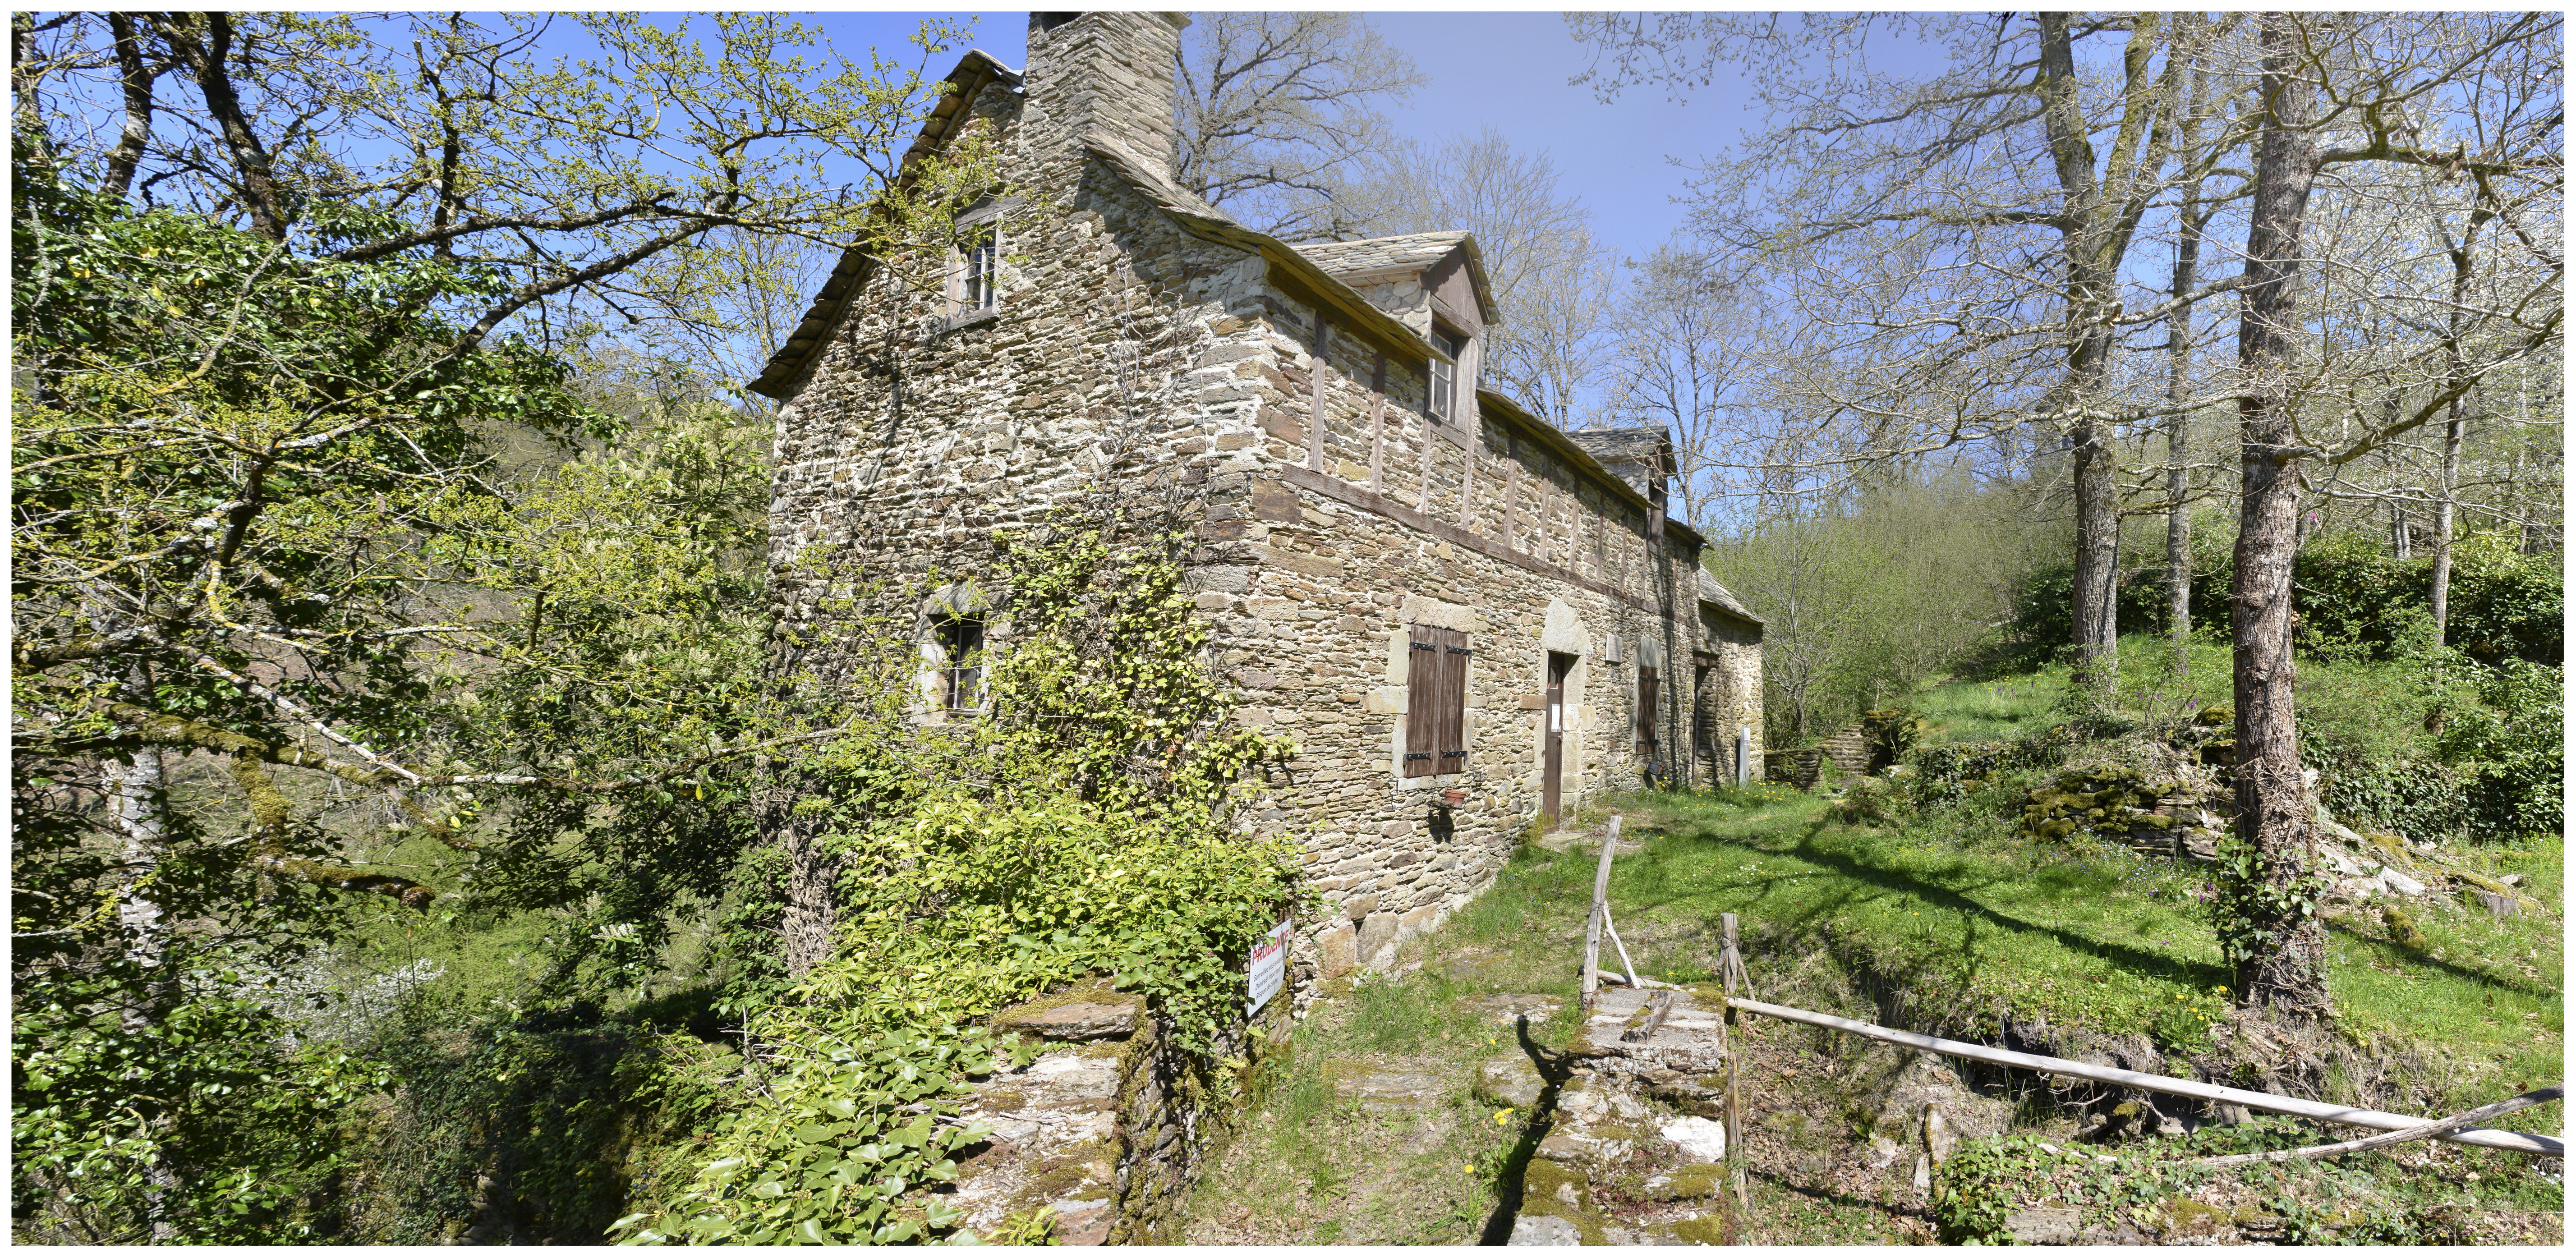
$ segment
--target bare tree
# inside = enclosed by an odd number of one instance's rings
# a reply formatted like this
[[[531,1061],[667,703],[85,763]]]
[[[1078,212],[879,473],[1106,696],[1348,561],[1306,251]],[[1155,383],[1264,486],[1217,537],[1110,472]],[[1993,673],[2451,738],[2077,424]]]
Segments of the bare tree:
[[[2294,25],[2285,15],[2268,14],[2259,23],[2265,57],[2252,220],[2246,243],[2247,285],[2238,340],[2240,365],[2241,512],[2232,598],[2235,641],[2233,676],[2238,754],[2234,784],[2240,833],[2252,850],[2244,876],[2234,918],[2242,941],[2233,947],[2238,1001],[2305,1019],[2326,1015],[2323,926],[2308,903],[2314,856],[2293,718],[2291,561],[2295,555],[2300,454],[2291,420],[2301,237],[2315,173],[2316,80],[2302,73]]]
[[[1200,14],[1184,35],[1179,56],[1174,180],[1248,225],[1291,242],[1351,237],[1349,170],[1389,144],[1391,133],[1381,108],[1429,82],[1406,55],[1385,42],[1361,14],[1220,11]]]
[[[2076,519],[2075,648],[2080,676],[2094,692],[2108,689],[2115,638],[2119,431],[2157,409],[2117,367],[2122,330],[2167,321],[2168,299],[2137,292],[2124,267],[2143,220],[2171,187],[2182,66],[2163,16],[2150,13],[2098,18],[2042,12],[2027,19],[1941,14],[1892,19],[1805,14],[1793,28],[1776,17],[1580,15],[1568,23],[1608,59],[1588,77],[1609,94],[1628,82],[1658,80],[1679,94],[1739,64],[1771,111],[1772,126],[1703,169],[1692,220],[1719,258],[1758,260],[1771,275],[1759,283],[1805,328],[1764,328],[1757,354],[1776,391],[1806,398],[1780,411],[1837,431],[1796,443],[1824,465],[1848,466],[1975,442],[2005,443],[2024,424],[2070,458]],[[1920,78],[1875,72],[1866,58],[1871,39],[1908,35],[1945,53],[1945,69]],[[2204,300],[2231,279],[2170,299],[2178,307]]]
[[[2237,389],[2241,471],[2234,604],[2238,828],[2245,850],[2242,862],[2221,861],[2222,937],[2235,964],[2239,1003],[2299,1019],[2327,1016],[2323,932],[2313,913],[2314,846],[2298,761],[2291,640],[2291,565],[2299,539],[2299,475],[2311,460],[2328,475],[2384,452],[2399,438],[2449,414],[2485,378],[2559,346],[2563,321],[2562,265],[2552,227],[2562,209],[2562,112],[2557,98],[2559,18],[2549,14],[2323,15],[2269,13],[2258,21],[2262,57],[2252,219],[2248,227]],[[2504,223],[2516,247],[2493,254],[2483,284],[2467,243],[2429,216],[2414,229],[2443,243],[2428,292],[2400,267],[2344,287],[2346,309],[2302,311],[2302,280],[2349,268],[2315,264],[2316,246],[2304,240],[2314,196],[2389,199],[2409,173],[2464,192],[2468,224]]]
[[[1719,455],[1745,427],[1736,415],[1737,378],[1746,349],[1734,289],[1714,277],[1703,258],[1678,246],[1667,245],[1631,267],[1628,286],[1615,318],[1616,349],[1610,360],[1604,410],[1618,422],[1665,428],[1674,435],[1684,516],[1700,530],[1712,528],[1720,499],[1753,487],[1729,481],[1740,460]]]

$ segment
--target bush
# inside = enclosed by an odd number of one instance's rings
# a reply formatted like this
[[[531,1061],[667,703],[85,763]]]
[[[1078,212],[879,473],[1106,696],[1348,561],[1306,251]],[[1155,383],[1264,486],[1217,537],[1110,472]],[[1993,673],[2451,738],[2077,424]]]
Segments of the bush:
[[[2429,639],[2431,558],[2395,559],[2377,536],[2337,531],[2311,539],[2293,561],[2293,606],[2299,618],[2297,646],[2304,652],[2364,659],[2390,659]],[[2556,667],[2563,657],[2563,574],[2555,556],[2522,555],[2503,534],[2475,534],[2454,542],[2448,643],[2479,663],[2494,664],[2510,658]],[[2072,638],[2072,564],[2061,560],[2033,570],[2019,587],[1998,667],[2026,669],[2061,657]],[[2232,627],[2228,594],[2233,575],[2232,539],[2216,529],[2194,533],[2193,627],[2225,637]],[[2169,624],[2165,573],[2161,565],[2139,565],[2124,573],[2118,589],[2117,619],[2124,630],[2163,633]]]

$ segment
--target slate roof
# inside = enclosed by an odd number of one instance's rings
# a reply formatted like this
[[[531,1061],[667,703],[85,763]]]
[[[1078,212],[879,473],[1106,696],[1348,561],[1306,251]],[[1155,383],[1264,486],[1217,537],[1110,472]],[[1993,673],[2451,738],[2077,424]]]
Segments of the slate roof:
[[[1383,237],[1352,241],[1299,244],[1292,248],[1325,271],[1338,277],[1383,272],[1426,270],[1463,246],[1467,251],[1470,277],[1488,323],[1500,323],[1503,316],[1491,293],[1481,256],[1469,232],[1445,231]]]
[[[1712,605],[1732,616],[1757,626],[1765,623],[1743,606],[1740,600],[1716,581],[1705,569],[1697,570],[1697,594],[1702,603]]]

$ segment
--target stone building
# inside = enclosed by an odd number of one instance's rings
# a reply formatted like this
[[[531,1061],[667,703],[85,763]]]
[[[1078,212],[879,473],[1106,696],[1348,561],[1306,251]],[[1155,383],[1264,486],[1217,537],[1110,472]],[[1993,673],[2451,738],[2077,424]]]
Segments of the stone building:
[[[969,52],[914,151],[938,152],[972,126],[989,126],[1001,153],[999,194],[958,216],[957,242],[937,257],[846,256],[754,388],[781,401],[771,528],[772,600],[791,626],[819,613],[802,558],[817,546],[857,557],[877,572],[951,581],[921,609],[924,719],[971,718],[972,691],[943,666],[984,640],[972,574],[994,531],[1035,520],[1068,494],[1109,482],[1183,487],[1205,550],[1191,577],[1221,667],[1243,690],[1238,719],[1290,732],[1303,748],[1253,825],[1298,836],[1339,913],[1301,926],[1302,952],[1326,974],[1376,964],[1480,889],[1530,829],[1651,777],[1685,785],[1730,780],[1759,761],[1761,624],[1701,570],[1702,537],[1665,514],[1674,456],[1660,430],[1560,431],[1478,380],[1486,330],[1501,321],[1474,240],[1453,232],[1293,247],[1240,225],[1169,179],[1178,14],[1031,14],[1025,73]]]

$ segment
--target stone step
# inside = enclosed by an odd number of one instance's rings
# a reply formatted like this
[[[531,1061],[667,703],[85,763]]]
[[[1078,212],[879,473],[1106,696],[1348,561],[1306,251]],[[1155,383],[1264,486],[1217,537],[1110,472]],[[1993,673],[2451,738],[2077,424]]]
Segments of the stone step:
[[[1565,1054],[1572,1076],[1559,1086],[1548,1130],[1525,1170],[1520,1205],[1508,1243],[1514,1245],[1597,1244],[1627,1245],[1715,1243],[1720,1240],[1717,1193],[1724,1180],[1725,1133],[1720,1119],[1725,1055],[1720,1045],[1722,1011],[1719,998],[1700,988],[1605,988]],[[1636,1173],[1640,1153],[1649,1163],[1643,1190],[1652,1208],[1613,1222],[1595,1202],[1593,1185],[1611,1175]],[[1650,1096],[1685,1111],[1680,1118],[1662,1117],[1647,1101]],[[1658,1021],[1658,1002],[1669,1002]]]

